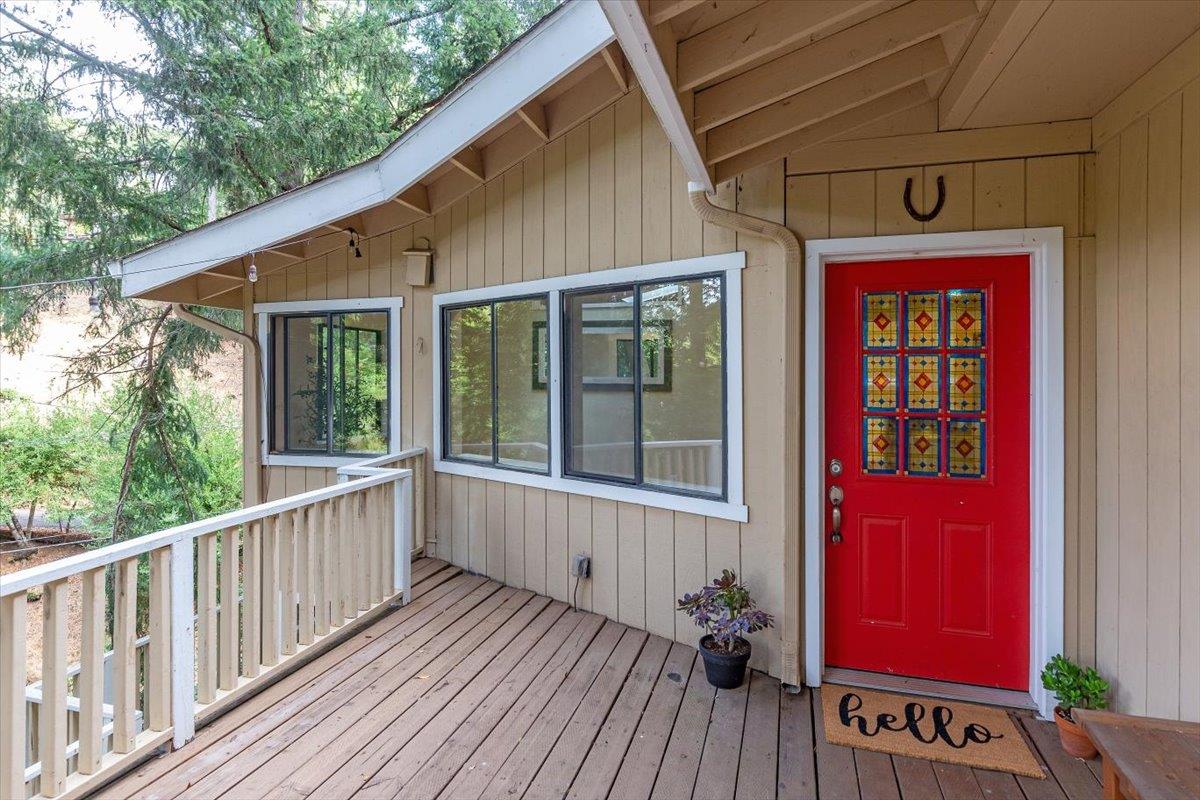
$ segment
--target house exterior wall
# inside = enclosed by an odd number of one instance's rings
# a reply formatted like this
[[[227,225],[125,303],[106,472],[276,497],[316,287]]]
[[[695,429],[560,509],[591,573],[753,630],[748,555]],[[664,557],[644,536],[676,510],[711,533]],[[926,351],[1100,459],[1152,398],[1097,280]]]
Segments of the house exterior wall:
[[[961,160],[947,164],[837,172],[792,171],[780,160],[720,187],[720,204],[786,224],[805,239],[1062,225],[1065,239],[1065,650],[1111,678],[1118,711],[1200,720],[1200,481],[1200,326],[1200,87],[1193,72],[1150,100],[1123,115],[1094,151],[1024,158]],[[674,599],[728,565],[744,573],[766,610],[800,619],[803,610],[784,608],[783,461],[783,335],[782,258],[774,244],[700,223],[689,207],[684,175],[649,107],[636,89],[431,219],[363,242],[362,260],[338,251],[268,277],[256,286],[256,301],[403,295],[402,445],[432,446],[432,294],[438,292],[737,250],[749,252],[744,278],[745,484],[750,516],[746,524],[460,476],[438,475],[430,484],[431,554],[506,582],[570,601],[574,590],[567,568],[570,553],[590,551],[594,573],[577,591],[580,606],[685,643],[695,641],[696,629],[674,611]],[[266,468],[264,496],[269,499],[332,482],[330,469]],[[435,287],[415,290],[404,283],[401,251],[423,237],[436,249]],[[948,198],[938,218],[916,223],[902,207],[905,179],[913,178],[916,207],[932,206],[937,175],[944,175]],[[783,647],[778,630],[757,635],[754,666],[780,675]]]
[[[255,301],[398,295],[405,297],[402,340],[402,444],[432,447],[432,297],[434,293],[741,250],[749,252],[743,277],[744,339],[754,356],[744,361],[745,415],[745,491],[750,520],[745,523],[462,476],[436,475],[428,517],[437,528],[430,554],[507,583],[570,601],[575,590],[567,569],[573,552],[589,552],[594,576],[578,586],[578,606],[679,641],[694,642],[699,634],[689,620],[674,611],[675,599],[729,567],[746,576],[764,609],[783,615],[782,459],[783,387],[779,358],[783,348],[782,258],[774,244],[702,223],[689,206],[686,178],[651,109],[636,89],[433,217],[382,236],[364,239],[361,260],[341,251],[296,265],[257,283]],[[721,204],[783,220],[783,161],[722,189]],[[332,470],[298,467],[266,467],[264,496],[269,500],[335,480]],[[402,250],[425,236],[436,250],[433,287],[413,289],[404,282]],[[754,666],[780,675],[781,649],[779,630],[756,635]]]

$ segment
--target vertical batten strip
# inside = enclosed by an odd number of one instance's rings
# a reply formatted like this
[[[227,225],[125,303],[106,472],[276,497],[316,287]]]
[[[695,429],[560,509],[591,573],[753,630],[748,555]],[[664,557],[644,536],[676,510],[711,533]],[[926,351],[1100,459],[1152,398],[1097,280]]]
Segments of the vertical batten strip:
[[[261,603],[261,644],[262,652],[261,663],[266,666],[272,666],[279,662],[280,650],[280,634],[279,561],[278,556],[284,520],[283,514],[263,519],[261,523],[261,584],[260,591],[256,593],[256,604]]]
[[[114,711],[112,749],[116,753],[130,753],[135,747],[135,699],[137,695],[136,666],[136,627],[138,559],[134,557],[120,562],[116,565],[115,606],[113,626],[113,707]]]
[[[197,542],[197,645],[196,660],[197,670],[197,700],[201,703],[210,703],[215,699],[218,682],[217,555],[217,533],[201,536]]]
[[[269,553],[264,544],[269,525],[267,519],[246,524],[243,529],[243,562],[242,632],[242,675],[248,678],[256,677],[260,670],[260,664],[265,663],[267,649],[266,643],[270,638],[270,628],[266,625],[265,612],[269,599],[264,593],[265,579],[264,563],[270,563]]]
[[[170,649],[171,633],[170,582],[169,578],[170,550],[165,547],[150,552],[149,636],[149,666],[147,676],[147,717],[149,730],[164,731],[170,726]]]
[[[77,681],[77,693],[80,703],[78,743],[78,772],[92,775],[99,767],[102,752],[102,708],[104,696],[105,608],[105,569],[100,567],[82,574],[82,605],[81,670]]]
[[[67,694],[66,677],[67,661],[66,646],[67,624],[67,579],[61,579],[45,585],[41,602],[43,607],[42,678],[42,699],[39,711],[38,728],[39,759],[41,764],[41,794],[46,797],[53,797],[64,792],[67,769]]]
[[[239,582],[238,527],[230,527],[221,532],[221,572],[220,576],[219,653],[218,687],[226,692],[236,688],[239,669]]]
[[[25,767],[26,711],[25,695],[26,677],[26,593],[21,593],[0,598],[0,629],[8,633],[0,637],[0,723],[0,729],[4,734],[0,739],[0,796],[24,798],[25,794],[24,771]]]

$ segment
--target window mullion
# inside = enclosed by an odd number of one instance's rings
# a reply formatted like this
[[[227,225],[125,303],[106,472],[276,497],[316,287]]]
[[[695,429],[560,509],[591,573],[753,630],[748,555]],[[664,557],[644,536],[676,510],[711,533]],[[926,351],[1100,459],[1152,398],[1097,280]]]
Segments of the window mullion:
[[[497,304],[493,302],[490,309],[491,333],[491,410],[492,426],[491,431],[492,437],[492,465],[499,465],[498,408],[498,383],[497,360]]]
[[[334,354],[333,341],[333,319],[334,315],[331,313],[326,315],[327,340],[325,344],[327,353],[325,374],[326,384],[326,410],[327,440],[326,453],[334,454],[334,381],[333,376],[334,372],[333,363]],[[341,353],[344,360],[344,341]]]
[[[639,486],[643,484],[642,419],[642,374],[643,358],[642,353],[641,284],[635,284],[633,288],[633,305],[634,365],[633,375],[634,381],[633,389],[634,393],[634,483]]]

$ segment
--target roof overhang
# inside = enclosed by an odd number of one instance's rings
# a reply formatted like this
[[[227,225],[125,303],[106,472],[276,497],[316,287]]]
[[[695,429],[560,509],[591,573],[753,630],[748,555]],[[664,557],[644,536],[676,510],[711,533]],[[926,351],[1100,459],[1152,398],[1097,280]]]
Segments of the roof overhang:
[[[615,36],[596,0],[570,0],[460,86],[379,156],[148,248],[109,265],[110,274],[120,278],[123,296],[137,296],[250,254],[299,240],[308,233],[397,198],[502,120],[514,114],[565,75],[603,49]]]

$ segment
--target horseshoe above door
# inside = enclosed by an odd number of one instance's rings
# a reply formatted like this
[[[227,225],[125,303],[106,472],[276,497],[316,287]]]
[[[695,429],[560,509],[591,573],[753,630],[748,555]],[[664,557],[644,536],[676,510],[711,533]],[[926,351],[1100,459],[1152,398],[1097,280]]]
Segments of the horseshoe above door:
[[[940,174],[936,180],[938,196],[933,208],[929,213],[918,212],[912,204],[911,194],[913,181],[911,177],[906,179],[903,199],[906,210],[914,220],[921,222],[929,222],[938,216],[944,205],[946,194],[945,190],[944,177]]]

